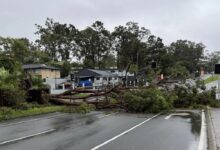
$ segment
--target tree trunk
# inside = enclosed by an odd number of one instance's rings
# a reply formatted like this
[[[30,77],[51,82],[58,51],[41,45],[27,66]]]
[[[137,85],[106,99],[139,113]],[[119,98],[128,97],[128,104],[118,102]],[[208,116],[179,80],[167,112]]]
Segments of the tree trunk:
[[[132,63],[133,62],[129,62],[127,66],[126,66],[125,79],[125,85],[127,88],[127,74],[129,70]]]

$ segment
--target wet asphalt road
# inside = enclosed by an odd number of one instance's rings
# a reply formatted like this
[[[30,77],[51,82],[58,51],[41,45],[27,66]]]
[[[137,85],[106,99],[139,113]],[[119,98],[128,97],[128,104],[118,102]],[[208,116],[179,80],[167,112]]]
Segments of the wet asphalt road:
[[[46,115],[44,115],[32,118],[19,119],[8,122],[0,123],[0,150],[90,150],[103,143],[141,123],[141,125],[98,148],[101,150],[197,150],[201,124],[200,115],[178,116],[173,116],[169,119],[165,119],[166,115],[160,115],[150,120],[146,120],[154,115],[132,114],[123,114],[125,113],[107,115],[101,112],[94,112],[86,115],[66,114],[57,113]]]

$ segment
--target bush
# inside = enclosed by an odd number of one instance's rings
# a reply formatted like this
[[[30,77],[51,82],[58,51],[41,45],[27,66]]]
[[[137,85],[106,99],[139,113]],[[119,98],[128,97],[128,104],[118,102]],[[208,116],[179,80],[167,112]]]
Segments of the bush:
[[[39,108],[43,106],[44,106],[46,105],[41,105],[37,103],[33,103],[21,102],[23,103],[19,103],[11,108],[14,108],[12,109],[26,110],[34,108]]]
[[[149,88],[151,89],[143,90],[138,90],[127,92],[123,95],[126,106],[129,111],[136,112],[147,112],[154,113],[165,110],[170,109],[172,105],[169,101],[166,100],[165,95],[163,92],[155,88]]]
[[[0,110],[0,120],[8,120],[13,113],[13,109],[6,107],[1,107]]]
[[[95,110],[95,106],[91,104],[84,103],[83,102],[80,106],[76,107],[76,112],[81,113],[88,113],[93,110]]]
[[[88,113],[93,110],[95,110],[95,106],[91,104],[83,103],[81,105],[77,107],[71,106],[68,107],[63,110],[63,112],[70,113]]]
[[[1,89],[0,87],[0,106],[13,106],[20,102],[23,102],[25,99],[25,95],[26,95],[25,91],[22,90],[17,88],[9,89]]]
[[[20,88],[20,76],[18,72],[11,73],[3,68],[0,68],[0,106],[12,106],[17,104],[17,103],[25,100],[25,91]]]
[[[208,105],[213,107],[217,107],[219,106],[219,102],[215,100],[215,89],[213,89],[210,91],[205,91],[201,93],[198,93],[198,91],[194,89],[190,90],[183,87],[176,87],[174,91],[172,91],[177,97],[177,98],[174,102],[174,107],[181,108],[202,108],[202,104],[203,106]]]

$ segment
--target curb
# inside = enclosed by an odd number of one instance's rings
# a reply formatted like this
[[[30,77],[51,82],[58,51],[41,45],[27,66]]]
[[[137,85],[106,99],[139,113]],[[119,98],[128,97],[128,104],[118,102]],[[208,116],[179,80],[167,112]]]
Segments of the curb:
[[[208,146],[208,150],[219,150],[217,147],[216,139],[215,134],[215,132],[212,119],[211,116],[211,112],[209,107],[207,107],[205,113],[207,128],[207,134]]]

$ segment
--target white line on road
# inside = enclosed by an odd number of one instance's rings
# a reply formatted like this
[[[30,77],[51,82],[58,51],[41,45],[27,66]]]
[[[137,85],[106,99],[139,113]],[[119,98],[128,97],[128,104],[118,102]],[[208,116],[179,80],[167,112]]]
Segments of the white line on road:
[[[172,114],[171,114],[165,117],[165,119],[169,119],[173,116],[188,116],[190,114],[186,113],[174,113]]]
[[[140,123],[125,131],[118,135],[117,135],[110,139],[95,147],[90,150],[96,150],[105,145],[111,142],[124,135],[138,127],[149,121],[154,118],[160,115],[162,113],[159,113],[150,118]]]
[[[57,129],[50,129],[48,130],[34,134],[22,137],[10,140],[1,142],[0,145],[8,144],[9,143],[15,142],[26,139],[40,135],[52,132],[56,130]]]
[[[201,126],[200,137],[199,141],[198,150],[206,150],[207,148],[206,133],[206,128],[205,117],[204,110],[202,111],[201,122]]]
[[[101,119],[112,115],[117,114],[118,113],[109,113],[111,114],[107,114],[103,116],[97,118]]]

